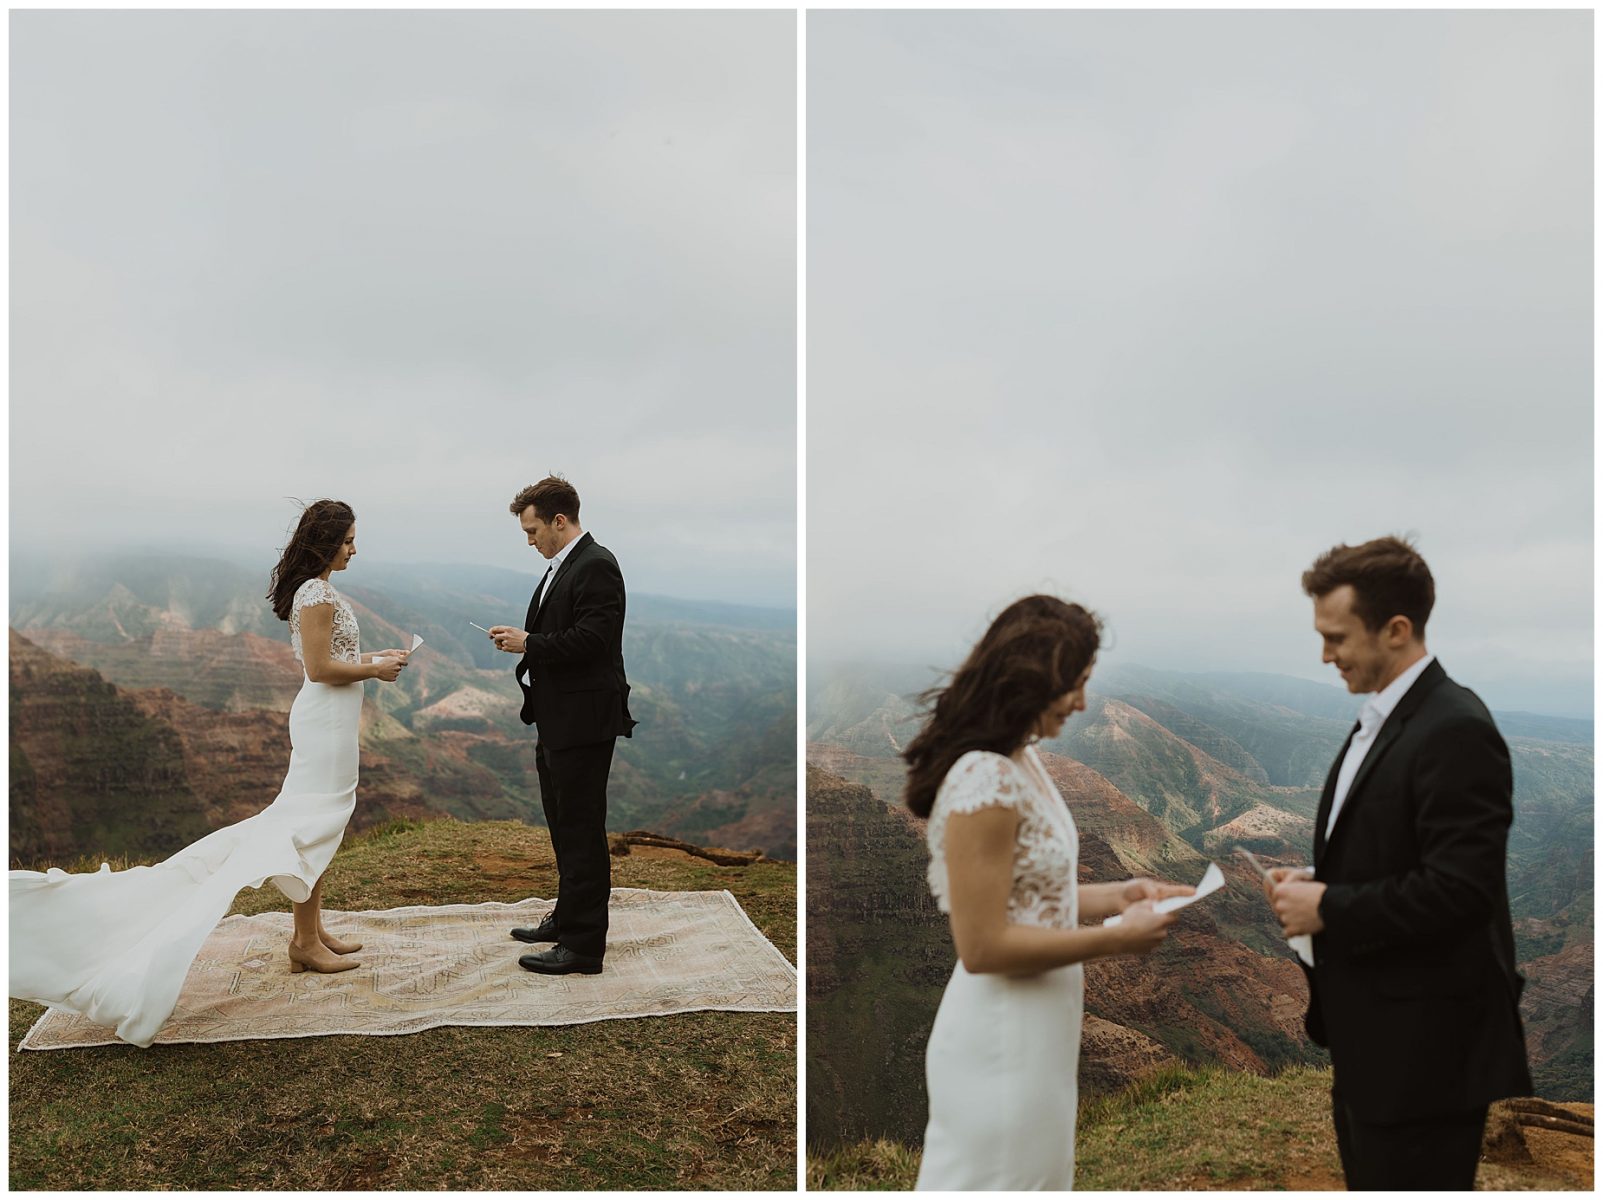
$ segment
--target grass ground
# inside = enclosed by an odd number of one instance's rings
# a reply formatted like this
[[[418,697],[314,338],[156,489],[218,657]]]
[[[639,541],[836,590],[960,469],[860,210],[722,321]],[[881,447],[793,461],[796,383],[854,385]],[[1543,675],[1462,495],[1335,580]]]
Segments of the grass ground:
[[[1161,1071],[1118,1094],[1083,1104],[1078,1122],[1075,1188],[1088,1191],[1241,1190],[1342,1190],[1344,1186],[1329,1119],[1329,1069],[1295,1068],[1271,1078],[1233,1072],[1179,1068]],[[807,1187],[817,1190],[908,1190],[914,1185],[920,1157],[918,1149],[880,1140],[808,1155]],[[1517,1167],[1483,1163],[1476,1182],[1479,1190],[1592,1190],[1591,1141],[1563,1134],[1526,1133],[1536,1163]]]
[[[356,1190],[629,1189],[794,1189],[796,1165],[796,1023],[794,1014],[714,1012],[547,1028],[443,1028],[400,1037],[346,1037],[22,1053],[16,1047],[42,1008],[10,1002],[10,1187],[15,1190],[156,1189]],[[552,896],[557,880],[546,831],[508,822],[466,824],[440,821],[392,826],[348,840],[325,877],[325,906],[351,910]],[[728,889],[779,950],[795,961],[796,869],[781,862],[728,869],[670,853],[642,854],[614,860],[614,885],[671,890]],[[247,914],[288,906],[275,890],[242,893],[233,911]]]

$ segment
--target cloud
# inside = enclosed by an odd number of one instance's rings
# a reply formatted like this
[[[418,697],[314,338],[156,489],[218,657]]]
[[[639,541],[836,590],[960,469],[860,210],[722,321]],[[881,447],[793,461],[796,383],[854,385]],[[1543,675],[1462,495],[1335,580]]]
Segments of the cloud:
[[[1329,544],[1412,530],[1442,584],[1433,647],[1469,683],[1481,668],[1530,708],[1550,683],[1564,710],[1591,709],[1591,17],[1581,13],[1073,12],[816,14],[809,23],[809,653],[815,657],[955,655],[1012,596],[1041,586],[1066,591],[1107,613],[1123,659],[1161,666],[1321,673],[1298,575]]]
[[[795,18],[780,12],[139,12],[17,13],[12,91],[12,535],[22,541],[120,540],[165,531],[248,547],[283,524],[283,495],[343,494],[359,508],[367,551],[404,559],[492,561],[503,552],[506,499],[549,467],[567,470],[637,589],[784,605],[794,597],[794,558],[772,553],[782,527],[795,545]]]

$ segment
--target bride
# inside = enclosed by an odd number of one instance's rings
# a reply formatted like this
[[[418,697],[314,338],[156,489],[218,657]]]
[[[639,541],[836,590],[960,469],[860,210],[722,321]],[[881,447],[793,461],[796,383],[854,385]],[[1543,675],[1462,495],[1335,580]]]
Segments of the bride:
[[[1143,879],[1079,885],[1076,824],[1032,743],[1057,736],[1070,715],[1082,710],[1101,631],[1097,619],[1081,606],[1040,594],[1019,600],[1003,611],[946,686],[926,694],[930,719],[903,753],[909,767],[905,798],[912,812],[928,819],[929,883],[939,908],[948,915],[959,960],[941,1001],[925,1054],[929,1113],[918,1190],[1063,1190],[1072,1189],[1079,1047],[1083,1012],[1083,963],[1097,957],[1151,952],[1176,917],[1154,911],[1153,900],[1192,893],[1191,887]],[[1116,912],[1124,915],[1115,927],[1099,923]]]
[[[400,649],[362,655],[355,613],[329,582],[330,573],[346,569],[356,552],[354,512],[343,502],[324,499],[308,504],[272,575],[270,596],[276,616],[290,624],[292,647],[306,674],[289,714],[290,763],[280,794],[263,811],[201,839],[160,863],[114,873],[106,863],[94,874],[18,871],[10,872],[10,996],[77,1012],[135,1045],[148,1046],[172,1012],[190,964],[239,891],[271,880],[292,903],[294,931],[286,956],[289,971],[343,972],[360,964],[349,956],[362,947],[331,935],[322,925],[320,883],[354,809],[359,764],[358,729],[365,679],[396,681],[408,658]]]

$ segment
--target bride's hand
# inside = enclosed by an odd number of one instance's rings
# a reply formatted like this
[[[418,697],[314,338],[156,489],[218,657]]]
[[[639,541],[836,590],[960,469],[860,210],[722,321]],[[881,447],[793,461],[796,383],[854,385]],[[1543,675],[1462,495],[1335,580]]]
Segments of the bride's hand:
[[[375,677],[383,681],[390,682],[396,681],[402,669],[403,663],[398,659],[380,656],[384,661],[375,661],[376,673]]]
[[[391,658],[398,659],[402,666],[408,665],[410,652],[397,648],[378,651],[375,655],[374,658]]]
[[[1122,943],[1122,953],[1145,954],[1156,948],[1167,936],[1167,927],[1177,920],[1175,913],[1160,913],[1155,910],[1152,900],[1143,900],[1126,907],[1118,929]]]
[[[1121,893],[1121,913],[1132,905],[1145,900],[1154,901],[1177,896],[1193,895],[1196,890],[1193,886],[1155,880],[1144,877],[1127,880]]]

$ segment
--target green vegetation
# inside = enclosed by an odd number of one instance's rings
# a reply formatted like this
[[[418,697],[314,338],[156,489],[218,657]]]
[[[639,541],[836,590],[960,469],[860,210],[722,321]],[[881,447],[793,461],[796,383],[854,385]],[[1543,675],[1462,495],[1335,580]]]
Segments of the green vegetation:
[[[817,1154],[809,1152],[807,1171],[808,1190],[867,1191],[908,1191],[914,1189],[920,1162],[920,1150],[885,1138],[881,1138],[844,1146]]]
[[[1171,1067],[1157,1071],[1114,1095],[1082,1100],[1077,1126],[1075,1188],[1081,1190],[1313,1189],[1340,1185],[1340,1167],[1329,1123],[1329,1071],[1296,1067],[1272,1078],[1208,1068]],[[917,1175],[919,1151],[880,1139],[809,1156],[808,1186],[832,1190],[895,1190],[911,1187]]]
[[[1312,1189],[1340,1185],[1341,1174],[1329,1117],[1329,1071],[1299,1066],[1272,1078],[1208,1067],[1200,1070],[1173,1068],[1155,1073],[1113,1096],[1087,1102],[1082,1108],[1083,1131],[1078,1139],[1078,1186],[1095,1190]]]
[[[1078,1119],[1075,1188],[1082,1191],[1341,1190],[1344,1186],[1329,1113],[1330,1073],[1325,1069],[1296,1067],[1270,1078],[1218,1069],[1174,1067],[1160,1070],[1112,1096],[1082,1100]],[[824,1190],[907,1190],[914,1185],[920,1156],[918,1148],[880,1138],[808,1154],[807,1186]],[[1540,1158],[1534,1167],[1483,1163],[1477,1183],[1481,1190],[1590,1190],[1589,1170],[1584,1181]]]
[[[10,1011],[10,1188],[17,1189],[489,1190],[494,1189],[792,1189],[796,1154],[796,1027],[794,1014],[714,1012],[547,1028],[443,1028],[400,1037],[345,1037],[21,1053],[15,1047],[42,1009],[13,1000]],[[470,823],[397,821],[349,839],[326,876],[325,903],[337,909],[513,900],[555,894],[555,869],[545,831],[508,822]],[[730,869],[703,862],[633,855],[614,860],[615,885],[670,890],[728,889],[774,945],[795,960],[795,869],[775,862]],[[248,914],[286,906],[276,890],[242,893],[233,911]]]

